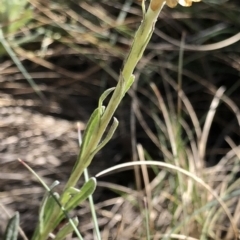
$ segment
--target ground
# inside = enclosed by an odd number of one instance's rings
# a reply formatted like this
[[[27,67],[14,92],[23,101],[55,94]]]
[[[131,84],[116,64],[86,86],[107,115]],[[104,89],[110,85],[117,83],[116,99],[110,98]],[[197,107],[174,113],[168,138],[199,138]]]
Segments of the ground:
[[[27,162],[49,185],[56,179],[60,181],[62,186],[67,179],[79,152],[77,125],[84,131],[89,116],[96,107],[99,96],[106,88],[115,86],[123,61],[127,54],[134,31],[140,23],[142,11],[138,3],[131,3],[132,7],[128,9],[126,18],[122,17],[123,0],[115,3],[104,1],[84,1],[72,2],[68,5],[58,3],[49,5],[43,1],[30,1],[35,17],[25,25],[21,26],[18,31],[6,33],[9,42],[17,56],[34,80],[41,92],[41,97],[28,82],[6,52],[1,52],[0,63],[1,74],[0,84],[0,202],[10,214],[17,210],[21,217],[21,227],[30,235],[37,220],[38,209],[44,190],[35,178],[17,161],[18,157]],[[154,35],[145,56],[136,71],[136,85],[125,98],[116,114],[120,122],[118,130],[111,142],[97,155],[89,169],[92,176],[102,170],[119,163],[132,161],[133,140],[142,144],[150,158],[164,158],[158,134],[163,118],[160,107],[156,105],[157,100],[150,86],[150,82],[154,82],[166,102],[170,114],[176,110],[177,102],[176,90],[180,86],[188,98],[202,126],[216,92],[222,85],[227,89],[215,116],[206,145],[204,160],[207,166],[216,165],[232,148],[225,140],[228,136],[239,145],[239,70],[239,41],[231,45],[229,39],[233,36],[238,37],[239,25],[238,0],[220,6],[199,4],[190,9],[173,9],[165,8],[161,15]],[[100,186],[105,186],[103,181],[112,182],[129,187],[134,185],[133,171],[129,171],[123,174],[111,175],[101,180]],[[177,81],[178,75],[180,45],[183,31],[185,35],[185,47],[182,68],[182,85]],[[99,203],[117,196],[103,187],[99,187],[94,197]],[[0,213],[0,233],[5,228],[7,215]],[[112,217],[101,212],[102,225],[109,223]],[[88,237],[89,222],[87,215],[82,226]],[[89,210],[85,203],[83,208],[78,210],[79,215]],[[184,108],[183,115],[187,123],[191,120]],[[228,38],[229,44],[222,43]],[[129,211],[127,204],[124,211]],[[232,12],[228,16],[225,11]],[[21,40],[23,43],[13,44]],[[33,40],[27,40],[30,35]],[[167,142],[165,147],[170,149]]]

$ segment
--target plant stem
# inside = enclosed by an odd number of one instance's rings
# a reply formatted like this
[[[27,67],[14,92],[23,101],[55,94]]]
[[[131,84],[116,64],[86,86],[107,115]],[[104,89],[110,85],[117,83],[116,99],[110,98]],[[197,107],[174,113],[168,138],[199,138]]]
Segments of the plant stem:
[[[98,145],[101,140],[104,133],[111,120],[125,93],[125,89],[123,92],[123,85],[126,86],[132,76],[134,70],[137,64],[141,58],[146,47],[149,42],[154,30],[155,24],[159,15],[161,10],[165,3],[165,1],[161,0],[152,0],[146,13],[144,14],[142,22],[140,26],[135,35],[129,54],[124,63],[124,66],[117,85],[115,90],[103,115],[100,121],[99,127],[95,137],[91,140],[91,144],[86,148],[86,154],[82,157],[90,163],[94,156],[91,154]],[[83,171],[86,166],[80,166],[80,164],[75,167],[64,189],[75,186],[83,172]],[[79,158],[77,162],[82,162]]]

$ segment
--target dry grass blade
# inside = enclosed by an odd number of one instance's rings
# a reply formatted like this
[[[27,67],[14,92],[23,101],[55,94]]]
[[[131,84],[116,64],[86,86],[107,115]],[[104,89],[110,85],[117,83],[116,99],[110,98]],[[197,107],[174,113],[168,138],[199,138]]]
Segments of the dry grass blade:
[[[136,116],[139,122],[146,133],[153,143],[163,152],[167,159],[171,159],[172,157],[172,155],[170,151],[164,146],[160,144],[158,137],[154,133],[149,127],[146,121],[145,121],[143,116],[140,110],[140,107],[137,100],[136,103],[135,101],[136,107],[134,109]]]
[[[240,41],[240,33],[238,33],[233,36],[229,38],[219,42],[212,44],[211,44],[201,45],[203,46],[185,44],[184,47],[185,50],[200,51],[211,51],[224,48],[225,47],[229,46],[239,41]],[[160,37],[164,39],[174,45],[179,47],[181,46],[181,42],[174,39],[168,36],[161,31],[157,29],[155,33]]]
[[[199,239],[187,236],[178,234],[171,234],[168,236],[172,238],[170,239],[185,240],[197,240]],[[158,240],[165,237],[166,236],[168,235],[162,234],[155,233],[157,234],[153,236],[153,238],[154,240]],[[142,240],[144,240],[143,238]]]
[[[238,147],[240,146],[236,146],[234,142],[233,142],[231,138],[227,137],[226,140],[227,142],[231,147],[234,153],[235,153],[238,158],[239,160],[240,158],[240,151],[238,151]],[[240,202],[238,199],[237,203],[233,217],[234,221],[237,223],[239,223],[239,216],[240,206]],[[226,237],[226,239],[230,239],[233,238],[233,233],[230,231],[228,231]]]
[[[151,214],[153,209],[152,202],[152,191],[149,179],[149,177],[146,165],[142,164],[141,167],[143,178],[144,184],[146,195],[146,199],[147,203],[146,206],[148,209],[148,210],[150,217],[150,227],[152,230],[153,226],[153,222],[151,220]],[[138,143],[137,148],[139,159],[139,160],[144,162],[145,160],[144,152],[143,147],[139,144]]]
[[[200,125],[199,120],[190,101],[182,89],[179,92],[179,96],[184,104],[187,110],[187,112],[191,118],[194,128],[194,130],[196,133],[198,139],[200,139],[200,137],[202,134]],[[160,72],[164,79],[165,80],[173,87],[176,92],[178,88],[178,86],[176,83],[166,71],[165,69],[161,67],[160,70]]]
[[[191,178],[205,188],[208,192],[212,194],[212,195],[219,203],[228,217],[234,232],[235,239],[239,238],[238,237],[238,232],[236,224],[229,210],[226,205],[221,198],[217,195],[213,189],[200,178],[186,170],[168,163],[153,161],[148,160],[150,161],[144,162],[135,162],[120,164],[113,167],[107,169],[97,174],[96,177],[99,177],[113,172],[116,170],[124,170],[124,168],[127,168],[135,166],[144,164],[150,166],[156,166],[174,170],[178,173],[181,173]]]
[[[213,100],[210,106],[210,108],[207,115],[203,129],[201,138],[198,145],[199,149],[199,153],[200,159],[204,159],[205,155],[207,141],[211,125],[217,108],[226,88],[222,87],[220,88],[219,88],[215,95]]]
[[[162,112],[166,126],[168,134],[169,140],[170,146],[171,144],[172,155],[174,163],[177,167],[180,167],[181,166],[180,159],[180,154],[178,150],[178,146],[177,139],[179,129],[179,125],[175,126],[174,127],[173,121],[170,117],[169,111],[168,111],[166,106],[161,95],[159,91],[154,83],[151,83],[150,85],[153,91],[156,96],[159,106],[159,107]],[[177,171],[177,177],[181,194],[182,201],[184,202],[184,181],[181,174]],[[186,216],[186,212],[185,205],[183,205],[183,211]]]

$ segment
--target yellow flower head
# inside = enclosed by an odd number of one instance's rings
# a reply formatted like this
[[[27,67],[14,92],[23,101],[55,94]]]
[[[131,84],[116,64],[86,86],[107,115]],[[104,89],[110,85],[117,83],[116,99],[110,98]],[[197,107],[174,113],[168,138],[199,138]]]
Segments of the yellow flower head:
[[[161,7],[166,3],[166,5],[172,8],[177,6],[178,3],[183,6],[188,7],[192,5],[192,2],[199,2],[202,0],[151,0],[151,2],[150,6],[153,11],[155,11]],[[144,4],[144,2],[146,0],[142,0]]]
[[[166,3],[168,6],[173,8],[173,7],[177,6],[178,3],[183,6],[187,7],[192,5],[192,2],[199,2],[202,0],[166,0]]]

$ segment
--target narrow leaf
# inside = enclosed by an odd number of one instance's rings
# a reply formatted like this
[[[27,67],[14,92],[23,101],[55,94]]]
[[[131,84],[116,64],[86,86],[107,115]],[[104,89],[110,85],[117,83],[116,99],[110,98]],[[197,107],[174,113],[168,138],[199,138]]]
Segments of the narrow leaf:
[[[94,178],[90,178],[88,182],[86,182],[80,190],[80,192],[74,195],[68,202],[65,207],[66,211],[69,211],[73,209],[86,199],[87,199],[89,195],[91,195],[94,191],[96,187],[96,179]]]
[[[110,128],[105,138],[104,139],[98,146],[91,154],[94,155],[99,151],[109,142],[113,135],[116,130],[117,127],[119,123],[117,119],[114,116],[113,121],[113,123]],[[87,164],[86,167],[88,166]]]
[[[40,232],[41,234],[44,230],[46,219],[48,219],[51,215],[55,207],[57,206],[55,200],[49,193],[49,192],[50,191],[59,184],[59,181],[55,180],[51,186],[50,186],[48,191],[46,192],[41,204],[40,208],[39,219],[39,226]],[[57,198],[56,192],[55,195]]]
[[[66,236],[74,231],[73,226],[69,223],[68,223],[64,225],[59,231],[56,235],[54,239],[55,240],[62,240],[66,238]],[[77,227],[77,226],[79,222],[77,217],[71,220],[73,221],[73,222],[76,227]]]
[[[4,238],[2,239],[7,240],[17,240],[18,235],[19,219],[19,214],[17,211],[14,216],[10,219],[6,228],[6,230],[4,234]]]
[[[102,104],[103,102],[109,94],[115,90],[115,87],[108,89],[105,91],[103,93],[100,97],[99,100],[98,109],[101,110]]]
[[[129,78],[127,82],[124,90],[124,94],[129,90],[133,83],[135,79],[135,76],[132,74],[130,78]]]

